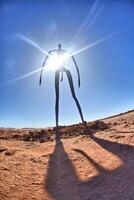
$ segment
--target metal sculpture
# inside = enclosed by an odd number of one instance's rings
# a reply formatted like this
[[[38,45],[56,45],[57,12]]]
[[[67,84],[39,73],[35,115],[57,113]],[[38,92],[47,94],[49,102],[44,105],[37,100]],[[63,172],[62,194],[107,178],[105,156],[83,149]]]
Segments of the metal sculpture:
[[[77,98],[75,94],[75,92],[73,82],[72,76],[69,69],[66,68],[64,62],[63,63],[59,63],[59,65],[57,69],[55,71],[55,92],[56,96],[55,109],[56,127],[58,130],[59,114],[59,82],[62,81],[63,81],[63,73],[65,72],[67,76],[71,91],[73,99],[74,99],[78,109],[81,119],[83,124],[85,124],[85,122],[83,116],[81,107]],[[66,53],[68,53],[68,52],[61,48],[61,44],[59,44],[58,47],[58,49],[55,49],[48,52],[48,54],[45,59],[42,65],[42,67],[39,81],[39,85],[41,85],[42,81],[42,78],[43,70],[45,66],[48,59],[51,59],[52,54],[55,53],[58,55],[56,56],[62,56]],[[73,61],[77,71],[78,79],[78,87],[80,87],[80,75],[78,67],[75,59],[74,56],[71,55],[71,57]],[[60,78],[61,76],[61,80]]]

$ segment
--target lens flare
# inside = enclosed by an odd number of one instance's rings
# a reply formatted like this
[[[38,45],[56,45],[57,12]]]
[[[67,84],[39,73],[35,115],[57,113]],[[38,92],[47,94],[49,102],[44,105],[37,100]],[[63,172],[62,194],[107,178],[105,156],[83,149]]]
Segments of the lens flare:
[[[41,68],[39,68],[35,70],[28,73],[24,74],[23,75],[16,78],[8,81],[7,82],[6,81],[4,85],[9,85],[7,84],[13,83],[28,77],[33,75],[33,74],[37,73],[41,71]]]
[[[84,47],[73,53],[72,55],[76,55],[82,52],[95,46],[113,37],[117,35],[123,31],[120,30],[118,31],[117,31],[102,38]]]
[[[54,70],[59,69],[66,64],[67,60],[70,56],[68,53],[64,53],[63,55],[59,55],[56,53],[52,55],[51,54],[51,58],[50,56],[47,63],[47,68],[51,70]]]
[[[64,64],[64,60],[62,56],[55,54],[48,60],[47,66],[51,69],[58,69]]]
[[[43,49],[35,42],[29,38],[25,36],[22,34],[17,34],[17,37],[21,40],[29,44],[30,44],[35,47],[40,51],[45,54],[45,55],[50,56],[47,51],[46,51]]]
[[[97,45],[104,42],[105,41],[115,36],[128,29],[129,28],[127,28],[123,30],[115,31],[115,32],[104,37],[86,46],[80,49],[79,50],[72,53],[69,53],[67,52],[61,55],[56,54],[58,53],[51,55],[49,54],[38,45],[34,42],[28,38],[23,35],[19,35],[19,38],[24,41],[32,45],[42,52],[43,53],[48,56],[47,68],[48,67],[52,70],[60,69],[61,66],[65,66],[67,60],[73,56],[78,54]],[[39,72],[43,68],[39,68],[33,71],[16,78],[12,80],[7,81],[5,84],[9,84],[10,83],[15,82],[28,77],[34,74]]]

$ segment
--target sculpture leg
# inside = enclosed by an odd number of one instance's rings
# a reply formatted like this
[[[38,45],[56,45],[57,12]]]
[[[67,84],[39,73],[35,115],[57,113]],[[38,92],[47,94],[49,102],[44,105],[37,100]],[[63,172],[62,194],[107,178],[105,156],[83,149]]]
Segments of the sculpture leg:
[[[55,75],[55,91],[56,97],[55,110],[56,123],[56,127],[58,127],[59,112],[59,78],[60,76],[59,71],[56,70]]]
[[[79,111],[80,116],[83,124],[84,122],[84,120],[81,107],[77,98],[76,97],[73,83],[72,76],[69,70],[65,70],[65,72],[66,72],[70,87],[72,95],[76,103],[77,107]]]
[[[55,140],[56,138],[56,143],[57,145],[60,141],[60,134],[58,126],[59,114],[59,84],[60,72],[57,70],[56,69],[55,76],[55,91],[56,97],[55,110],[56,124],[56,135]]]

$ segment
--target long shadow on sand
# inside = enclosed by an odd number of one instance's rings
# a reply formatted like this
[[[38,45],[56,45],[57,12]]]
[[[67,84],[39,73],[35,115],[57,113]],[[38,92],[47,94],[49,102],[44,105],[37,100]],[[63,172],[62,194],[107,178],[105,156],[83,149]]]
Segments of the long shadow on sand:
[[[73,164],[67,153],[65,152],[64,147],[62,143],[56,144],[53,154],[50,156],[49,161],[47,175],[45,178],[45,188],[53,200],[128,200],[126,199],[133,200],[134,198],[134,148],[128,145],[118,143],[98,138],[92,135],[90,138],[97,143],[102,147],[116,156],[121,160],[123,164],[115,170],[110,171],[101,166],[94,160],[82,150],[78,149],[72,149],[76,152],[80,154],[87,159],[91,167],[91,163],[99,172],[99,175],[95,176],[91,178],[87,181],[82,181],[79,177]]]

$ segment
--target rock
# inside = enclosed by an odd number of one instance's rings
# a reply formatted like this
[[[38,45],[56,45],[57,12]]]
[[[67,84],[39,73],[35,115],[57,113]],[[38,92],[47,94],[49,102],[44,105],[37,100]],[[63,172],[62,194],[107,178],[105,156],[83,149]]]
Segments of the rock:
[[[2,153],[2,152],[7,150],[8,149],[4,147],[0,147],[0,153]]]
[[[34,141],[39,141],[40,135],[42,133],[38,132],[34,132],[31,136],[31,140]]]
[[[124,127],[128,127],[128,124],[124,124]]]
[[[15,154],[15,150],[7,150],[5,153],[5,155],[11,156],[11,155]]]
[[[30,157],[30,160],[35,163],[41,163],[41,159],[39,158],[34,157]]]
[[[24,134],[23,136],[23,140],[26,141],[30,141],[31,138],[30,135]]]
[[[92,122],[88,124],[88,128],[94,130],[94,131],[99,130],[104,130],[108,128],[108,124],[107,124],[102,121],[99,120]]]
[[[41,129],[41,135],[43,135],[47,134],[47,131],[45,129]]]
[[[40,138],[39,142],[41,143],[46,142],[51,140],[51,135],[50,137],[47,133],[46,135]]]
[[[44,141],[46,140],[42,137],[43,138],[40,138],[39,142],[42,143],[46,142]]]

